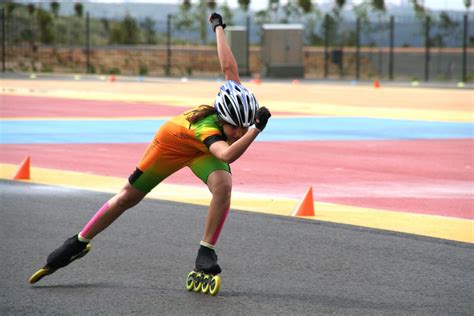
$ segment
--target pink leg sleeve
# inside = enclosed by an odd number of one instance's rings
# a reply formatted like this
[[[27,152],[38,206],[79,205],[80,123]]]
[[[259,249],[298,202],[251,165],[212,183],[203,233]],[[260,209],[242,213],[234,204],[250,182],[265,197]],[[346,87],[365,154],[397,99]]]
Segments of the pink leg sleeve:
[[[216,244],[225,221],[229,212],[229,209],[227,209],[222,216],[218,226],[212,238],[211,243],[213,245],[215,245]]]
[[[109,207],[109,205],[107,201],[97,212],[87,224],[83,229],[80,234],[82,235],[80,236],[86,236],[89,231],[94,224],[95,223],[99,220],[102,215],[106,212]]]

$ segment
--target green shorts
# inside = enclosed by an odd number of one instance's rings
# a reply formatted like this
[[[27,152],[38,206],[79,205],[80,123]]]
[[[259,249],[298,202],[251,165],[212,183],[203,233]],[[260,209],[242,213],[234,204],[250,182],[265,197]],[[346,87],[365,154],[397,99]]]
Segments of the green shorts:
[[[144,193],[148,193],[149,192],[166,178],[172,174],[186,166],[189,167],[196,176],[206,183],[208,178],[211,173],[217,170],[224,170],[231,173],[231,170],[229,164],[219,160],[211,154],[204,154],[191,159],[181,158],[167,158],[160,155],[151,163],[146,164],[148,167],[144,170],[140,170],[140,165],[136,169],[129,177],[129,183],[135,188]]]

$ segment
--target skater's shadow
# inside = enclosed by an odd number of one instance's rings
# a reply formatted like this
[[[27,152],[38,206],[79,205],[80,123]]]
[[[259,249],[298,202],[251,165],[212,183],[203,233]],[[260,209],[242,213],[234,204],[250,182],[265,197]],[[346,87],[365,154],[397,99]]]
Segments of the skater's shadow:
[[[118,288],[122,286],[119,284],[108,282],[98,282],[96,283],[84,283],[64,284],[42,285],[33,285],[32,288],[35,289],[83,289],[94,288],[98,289],[103,288]]]

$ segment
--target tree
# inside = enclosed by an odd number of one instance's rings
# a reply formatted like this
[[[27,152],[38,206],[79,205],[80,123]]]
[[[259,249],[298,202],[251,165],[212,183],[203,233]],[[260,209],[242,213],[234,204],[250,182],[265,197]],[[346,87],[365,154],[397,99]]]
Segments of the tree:
[[[342,19],[341,12],[342,11],[344,6],[345,6],[346,0],[335,0],[335,6],[334,6],[332,11],[333,13],[333,15],[336,19],[338,24],[340,24],[342,23]]]
[[[60,6],[59,2],[55,1],[52,1],[50,5],[51,11],[56,19],[59,15],[59,12]]]
[[[146,44],[156,44],[157,42],[155,27],[156,22],[152,19],[147,17],[141,24],[141,26],[143,30],[144,40]]]
[[[140,29],[138,24],[134,18],[128,13],[127,13],[123,20],[119,22],[115,22],[110,26],[109,39],[109,44],[121,44],[132,45],[140,43]]]
[[[30,26],[26,32],[27,38],[27,40],[31,43],[29,44],[33,47],[35,39],[35,34],[34,29],[35,28],[30,25],[35,23],[35,18],[34,20],[36,9],[36,8],[34,4],[28,4],[27,7],[27,9],[30,19],[29,18]]]
[[[269,0],[269,8],[273,10],[277,10],[279,6],[279,2],[281,1],[277,0]]]
[[[337,29],[337,22],[334,18],[334,17],[328,14],[327,14],[323,22],[323,28],[325,33],[324,35],[330,39],[336,37]]]
[[[298,6],[302,9],[305,14],[309,13],[313,10],[313,6],[311,0],[298,0]]]
[[[188,0],[184,0],[181,5],[180,8],[180,13],[174,16],[173,17],[173,27],[177,29],[179,31],[187,30],[191,30],[195,28],[196,19],[193,17],[192,6],[191,2]]]
[[[258,25],[262,25],[271,21],[271,19],[270,15],[267,10],[261,10],[255,13],[255,23]]]
[[[231,25],[233,24],[233,14],[232,9],[226,4],[228,3],[224,3],[221,7],[221,13],[224,20],[226,24]]]
[[[216,7],[216,1],[214,0],[208,0],[207,3],[208,8],[212,11],[215,11]]]
[[[432,43],[440,48],[445,46],[446,44],[444,40],[446,38],[453,38],[456,32],[455,32],[458,27],[459,27],[459,23],[452,20],[448,14],[447,12],[441,12],[439,17],[439,21],[437,24],[439,28],[437,34],[433,36],[433,40]]]
[[[466,8],[467,11],[470,7],[471,5],[471,0],[464,0],[464,4]]]
[[[33,16],[36,10],[36,9],[35,5],[30,3],[30,4],[27,5],[27,9],[30,16],[30,17]]]
[[[412,2],[413,8],[415,12],[416,18],[419,20],[420,24],[420,33],[423,34],[425,32],[427,17],[429,17],[429,13],[421,2],[420,0],[409,0]]]
[[[318,45],[322,43],[322,38],[316,32],[316,26],[318,21],[322,19],[322,12],[318,9],[317,5],[313,5],[310,0],[298,0],[298,5],[300,9],[300,13],[302,17],[303,22],[305,26],[304,31],[304,35],[307,42],[313,45]]]
[[[51,14],[46,11],[42,10],[38,10],[37,16],[40,34],[39,33],[40,41],[41,43],[48,44],[52,44],[54,41],[54,34],[52,25],[53,19],[51,15]]]
[[[6,9],[8,16],[11,16],[17,7],[18,5],[16,3],[10,2],[12,3],[7,3],[6,8]]]
[[[191,4],[190,0],[183,0],[183,3],[181,5],[181,9],[185,11],[189,11],[191,8]]]
[[[128,13],[127,13],[123,20],[121,24],[122,37],[122,41],[121,44],[126,44],[131,45],[138,44],[140,41],[140,29],[136,20]]]
[[[284,17],[281,18],[279,22],[284,23],[294,23],[301,20],[301,18],[302,14],[301,14],[299,6],[295,3],[289,0],[287,4],[283,6],[283,9]]]
[[[205,0],[200,0],[199,2],[198,9],[197,18],[199,26],[199,32],[200,36],[201,44],[207,44],[208,27],[207,14],[206,5]]]
[[[83,16],[83,4],[79,2],[76,2],[74,5],[74,7],[75,15],[80,18],[81,17]]]
[[[421,3],[419,3],[419,0],[410,0],[412,4],[414,10],[417,17],[423,17],[426,15],[426,11],[424,5]]]
[[[371,3],[372,7],[375,11],[384,12],[386,11],[385,5],[385,1],[383,0],[372,0]]]
[[[335,1],[336,3],[336,7],[340,10],[342,10],[346,2],[346,0],[337,0]]]
[[[278,18],[278,14],[280,3],[280,1],[278,0],[269,0],[269,7],[270,15],[273,12],[274,17],[272,17],[272,20],[277,20]]]
[[[239,7],[243,10],[243,11],[248,12],[249,7],[250,3],[250,0],[238,0]]]
[[[109,20],[105,18],[101,18],[100,21],[105,32],[108,33],[110,30],[110,24]]]
[[[339,33],[339,30],[342,25],[343,21],[343,20],[341,12],[342,11],[344,6],[345,6],[346,0],[336,0],[335,3],[335,5],[333,9],[333,14],[336,21],[336,31],[335,29],[336,34]],[[341,39],[342,35],[341,35],[339,40],[341,47],[343,44],[344,39]]]

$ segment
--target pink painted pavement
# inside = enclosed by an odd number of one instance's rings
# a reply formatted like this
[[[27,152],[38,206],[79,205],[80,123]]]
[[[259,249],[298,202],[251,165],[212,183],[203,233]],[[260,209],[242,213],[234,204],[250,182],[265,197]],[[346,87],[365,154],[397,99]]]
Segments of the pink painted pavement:
[[[67,99],[47,97],[14,96],[10,95],[0,95],[0,99],[2,104],[1,109],[2,118],[25,118],[38,117],[61,118],[93,117],[100,118],[133,117],[160,116],[171,116],[178,115],[190,107],[184,107],[170,106],[155,104],[135,102],[111,101],[99,101]]]
[[[374,141],[321,141],[299,142],[258,142],[252,145],[242,158],[233,163],[234,189],[238,191],[296,198],[300,198],[309,185],[313,186],[315,200],[359,206],[473,219],[473,158],[474,139],[455,139],[450,140]],[[18,164],[28,155],[32,156],[32,166],[91,173],[99,175],[123,177],[124,181],[133,170],[147,144],[41,144],[9,145],[1,144],[0,149],[0,163]],[[2,119],[45,117],[58,118],[94,117],[99,118],[160,116],[170,116],[178,114],[188,108],[135,102],[114,102],[77,100],[42,97],[0,95]],[[165,180],[171,183],[191,185],[202,185],[198,179],[186,168]],[[280,112],[273,116],[290,114]]]
[[[238,191],[296,198],[300,198],[309,185],[313,185],[314,195],[316,200],[357,206],[473,219],[472,183],[474,175],[471,171],[472,163],[470,149],[474,146],[472,138],[455,140],[391,141],[348,141],[332,142],[324,141],[302,142],[258,142],[252,145],[242,158],[232,165],[234,180],[234,189]],[[19,164],[26,155],[32,156],[32,166],[38,167],[85,172],[101,175],[123,177],[124,181],[133,170],[147,144],[72,144],[62,145],[30,144],[28,145],[0,145],[2,155],[1,162]],[[184,169],[165,180],[170,183],[193,185],[202,185],[189,170]]]

